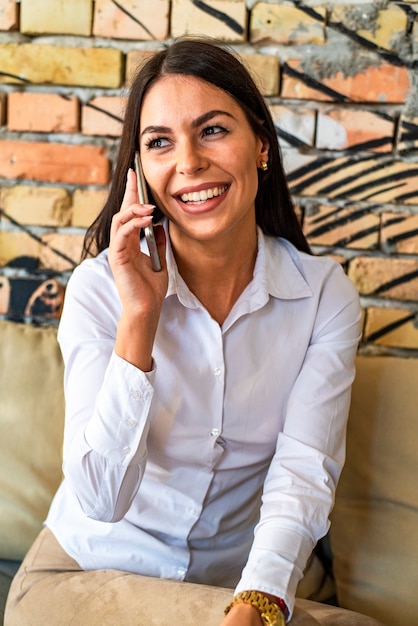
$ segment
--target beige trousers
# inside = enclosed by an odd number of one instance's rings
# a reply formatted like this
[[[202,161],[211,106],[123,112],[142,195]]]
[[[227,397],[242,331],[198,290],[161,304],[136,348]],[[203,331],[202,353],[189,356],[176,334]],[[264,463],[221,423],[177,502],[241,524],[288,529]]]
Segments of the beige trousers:
[[[220,626],[224,608],[231,599],[232,591],[224,588],[152,578],[116,570],[84,571],[61,547],[51,532],[44,528],[29,551],[12,583],[6,606],[4,626],[214,626]],[[298,600],[290,625],[295,626],[353,626],[378,626],[379,622],[352,612],[305,600]]]

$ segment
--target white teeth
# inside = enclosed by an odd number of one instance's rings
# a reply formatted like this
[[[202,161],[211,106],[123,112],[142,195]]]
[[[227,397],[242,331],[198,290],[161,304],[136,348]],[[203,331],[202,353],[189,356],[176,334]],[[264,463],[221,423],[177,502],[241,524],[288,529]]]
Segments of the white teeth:
[[[204,190],[197,192],[197,191],[190,193],[185,193],[181,195],[181,200],[184,202],[195,202],[193,203],[203,202],[211,198],[216,197],[223,194],[226,190],[228,186],[223,186],[221,187],[215,187],[211,189]]]

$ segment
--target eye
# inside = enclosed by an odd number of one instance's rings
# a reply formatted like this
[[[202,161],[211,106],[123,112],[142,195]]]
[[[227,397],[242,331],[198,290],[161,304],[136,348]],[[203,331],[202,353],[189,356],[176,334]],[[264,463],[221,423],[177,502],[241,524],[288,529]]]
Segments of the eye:
[[[223,134],[228,132],[227,129],[221,126],[217,125],[213,125],[211,126],[205,127],[201,133],[205,136]]]
[[[145,145],[148,150],[163,148],[169,145],[169,140],[166,138],[162,137],[158,137],[158,138],[151,139],[147,141]]]

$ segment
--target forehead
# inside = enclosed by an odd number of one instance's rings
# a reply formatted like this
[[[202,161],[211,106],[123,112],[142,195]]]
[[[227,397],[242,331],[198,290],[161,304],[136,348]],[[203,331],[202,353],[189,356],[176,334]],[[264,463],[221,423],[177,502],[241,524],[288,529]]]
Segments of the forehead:
[[[142,128],[150,123],[159,124],[169,120],[178,120],[185,117],[190,118],[197,117],[207,110],[223,110],[240,119],[245,114],[238,103],[227,92],[204,80],[193,76],[175,74],[162,76],[149,88],[143,99],[140,116]]]

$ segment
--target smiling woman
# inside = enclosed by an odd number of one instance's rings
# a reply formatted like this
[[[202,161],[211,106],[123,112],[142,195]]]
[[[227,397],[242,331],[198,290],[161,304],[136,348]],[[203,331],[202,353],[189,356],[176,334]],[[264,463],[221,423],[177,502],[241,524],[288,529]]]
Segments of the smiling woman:
[[[345,453],[345,434],[361,312],[356,291],[336,262],[311,255],[294,212],[283,171],[274,126],[262,97],[238,56],[211,41],[181,40],[153,56],[140,70],[132,86],[112,185],[103,211],[88,232],[85,245],[86,257],[69,280],[58,336],[65,363],[66,422],[64,444],[64,480],[55,497],[42,532],[26,558],[11,587],[5,625],[57,626],[82,625],[258,626],[329,624],[377,625],[375,620],[307,602],[295,606],[295,591],[315,544],[326,532]],[[153,220],[162,270],[155,272],[139,235]],[[150,203],[139,203],[134,161],[139,151]]]

